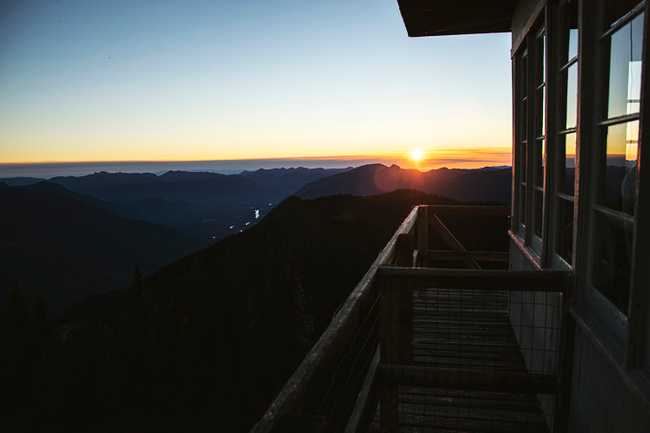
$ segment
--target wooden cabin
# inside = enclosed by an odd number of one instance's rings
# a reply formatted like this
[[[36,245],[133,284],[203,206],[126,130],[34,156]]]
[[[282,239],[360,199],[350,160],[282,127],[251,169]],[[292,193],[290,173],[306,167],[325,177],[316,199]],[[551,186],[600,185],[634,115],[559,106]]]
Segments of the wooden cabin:
[[[650,214],[650,175],[642,177],[642,167],[650,165],[650,154],[640,148],[650,130],[644,126],[650,89],[646,83],[649,27],[645,1],[631,0],[467,0],[463,2],[397,0],[409,37],[506,32],[512,33],[513,121],[513,201],[510,209],[486,206],[418,206],[408,217],[335,316],[330,325],[257,424],[252,432],[610,432],[649,433],[650,427]],[[510,213],[509,252],[482,250],[479,234],[474,240],[452,229],[453,221],[468,215],[477,219]]]

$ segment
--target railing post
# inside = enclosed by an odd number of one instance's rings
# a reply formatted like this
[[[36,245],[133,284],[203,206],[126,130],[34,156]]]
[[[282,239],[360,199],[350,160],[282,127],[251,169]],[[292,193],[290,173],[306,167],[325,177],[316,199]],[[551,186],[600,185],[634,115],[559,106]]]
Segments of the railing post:
[[[393,304],[393,308],[400,310],[399,314],[400,322],[398,325],[399,339],[400,343],[399,350],[399,358],[402,363],[410,363],[412,356],[412,328],[413,306],[413,292],[397,289],[400,293],[397,294],[398,298],[397,303]],[[395,265],[403,267],[414,267],[414,246],[413,237],[408,234],[403,234],[398,237],[396,244],[396,248]]]
[[[380,283],[379,287],[381,299],[381,363],[388,364],[398,363],[399,357],[399,338],[400,316],[399,299],[400,291],[395,289],[386,279],[379,279]],[[393,383],[382,383],[380,410],[381,433],[398,433],[399,429],[398,396],[398,386]]]
[[[422,266],[425,264],[429,243],[429,207],[421,204],[418,208],[417,223],[417,232],[418,266]]]

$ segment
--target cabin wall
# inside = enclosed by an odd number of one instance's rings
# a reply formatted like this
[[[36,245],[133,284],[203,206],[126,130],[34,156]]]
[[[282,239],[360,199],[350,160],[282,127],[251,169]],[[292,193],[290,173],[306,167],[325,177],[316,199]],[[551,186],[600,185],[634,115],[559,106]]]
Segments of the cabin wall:
[[[602,351],[593,344],[591,339],[579,327],[576,332],[573,370],[570,426],[569,432],[607,433],[611,432],[630,433],[645,433],[650,432],[650,407],[640,394],[634,391],[633,387],[626,386],[627,378],[615,368]]]
[[[511,324],[521,350],[522,356],[529,371],[537,373],[552,374],[557,371],[557,355],[552,349],[559,347],[560,333],[560,315],[562,300],[559,294],[535,292],[512,292],[510,296],[509,311]],[[514,270],[520,270],[533,271],[537,270],[521,252],[516,244],[511,239],[509,252],[510,268]],[[537,395],[550,431],[553,424],[555,409],[555,397],[550,395]]]
[[[650,404],[636,387],[630,373],[617,366],[617,361],[590,335],[591,331],[578,326],[575,331],[570,407],[569,432],[584,433],[650,433]],[[538,342],[532,341],[545,337],[540,330],[533,335],[524,335],[517,329],[522,322],[539,324],[535,318],[543,317],[541,311],[530,305],[531,299],[520,299],[528,295],[517,294],[511,305],[511,321],[520,345],[527,347]],[[510,248],[510,269],[515,270],[536,270],[537,268],[520,249],[519,245],[511,241]],[[538,396],[542,407],[550,422],[553,409],[553,400],[547,396]],[[529,368],[534,368],[540,361],[540,354],[531,354],[524,351],[523,355]],[[558,300],[552,300],[550,304],[554,308],[559,307]],[[517,304],[521,302],[525,305],[523,309]]]
[[[650,433],[650,389],[645,389],[636,372],[625,367],[622,361],[622,349],[614,347],[610,341],[598,339],[608,336],[600,328],[610,329],[582,299],[577,306],[577,325],[575,329],[570,396],[569,432],[590,433]],[[530,304],[537,300],[528,295],[520,294],[513,298],[510,311],[513,328],[520,344],[525,347],[546,336],[540,330],[527,334],[517,329],[521,324],[530,323],[539,326],[538,319],[545,312]],[[546,0],[520,0],[512,18],[512,48],[514,53],[539,18]],[[510,269],[515,270],[539,270],[539,263],[532,262],[530,251],[524,252],[520,243],[510,241]],[[543,361],[540,354],[523,352],[523,356],[529,368]],[[540,401],[547,416],[552,412],[552,405],[547,397],[540,396]],[[584,279],[579,278],[575,293],[585,293]],[[552,299],[547,308],[559,307],[558,300]],[[577,245],[576,251],[580,254],[586,252]],[[583,273],[583,269],[576,269],[577,275]],[[584,226],[577,220],[577,227]],[[588,142],[580,145],[588,148]],[[578,266],[585,261],[577,260]]]

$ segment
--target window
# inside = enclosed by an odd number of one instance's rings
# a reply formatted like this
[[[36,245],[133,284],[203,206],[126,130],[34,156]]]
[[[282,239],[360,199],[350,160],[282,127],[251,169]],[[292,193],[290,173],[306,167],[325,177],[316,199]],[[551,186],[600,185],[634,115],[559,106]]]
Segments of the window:
[[[605,7],[605,19],[601,40],[601,48],[605,54],[606,81],[607,87],[603,96],[604,103],[600,124],[600,145],[596,147],[596,189],[592,206],[593,228],[592,248],[594,252],[591,267],[591,284],[623,313],[628,314],[631,266],[633,254],[633,238],[639,169],[638,165],[640,100],[644,13],[642,9],[624,8],[626,2],[606,2]]]
[[[546,53],[546,34],[543,28],[536,34],[535,41],[535,105],[534,117],[535,121],[534,142],[534,148],[532,149],[533,167],[534,173],[532,173],[533,181],[533,221],[534,235],[538,238],[542,238],[544,199],[545,150],[546,138],[546,67],[545,63]],[[538,250],[541,250],[541,240],[536,246]]]
[[[521,44],[514,58],[515,66],[515,174],[516,178],[515,207],[518,234],[525,238],[526,243],[530,245],[541,255],[544,220],[546,148],[547,76],[547,36],[543,24],[544,14],[542,13],[538,23]]]
[[[522,235],[525,233],[526,221],[527,169],[528,145],[528,126],[528,53],[527,49],[525,49],[515,58],[516,76],[516,136],[515,163],[516,167],[517,189],[516,193],[518,229]]]
[[[560,35],[559,87],[560,97],[558,98],[560,118],[556,149],[556,168],[555,201],[555,251],[566,263],[571,265],[573,260],[574,209],[575,205],[574,191],[576,158],[578,75],[578,48],[577,1],[565,2],[560,5],[563,22],[559,23],[562,31]]]

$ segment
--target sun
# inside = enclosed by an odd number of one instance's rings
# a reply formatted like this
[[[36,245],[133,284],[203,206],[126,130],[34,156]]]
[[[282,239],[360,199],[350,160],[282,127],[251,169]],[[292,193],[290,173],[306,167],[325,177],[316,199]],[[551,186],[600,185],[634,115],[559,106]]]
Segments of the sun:
[[[414,148],[409,151],[409,159],[413,162],[417,164],[421,162],[424,158],[424,153],[422,149],[420,148]]]

